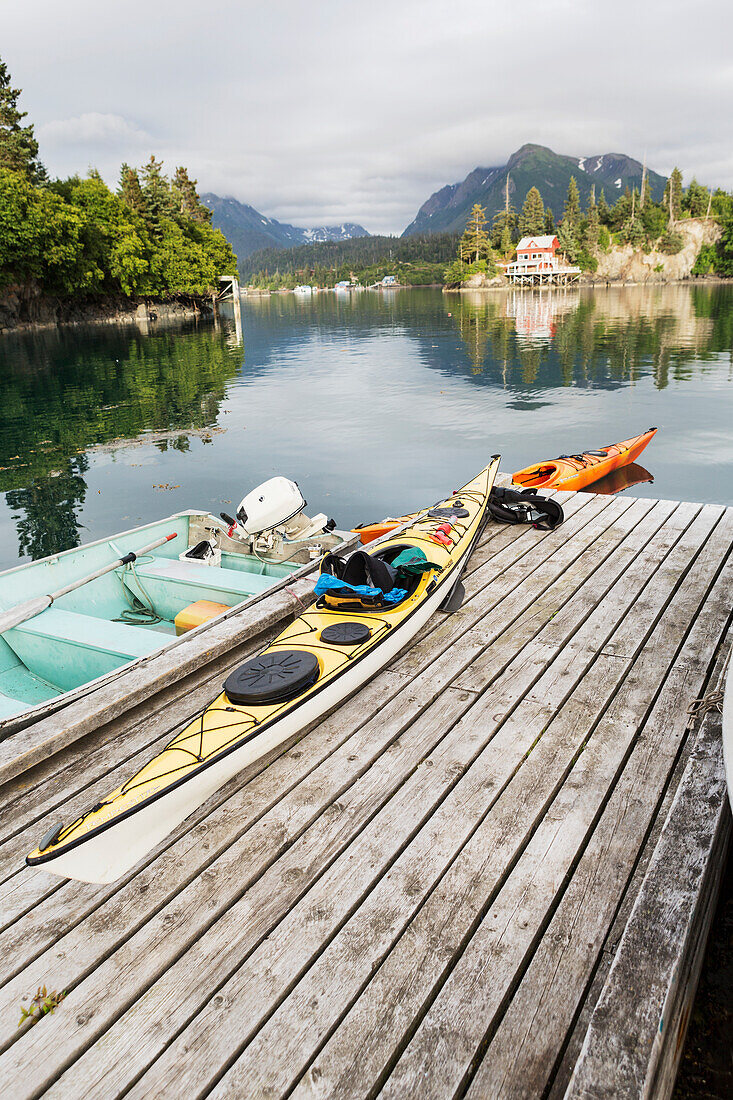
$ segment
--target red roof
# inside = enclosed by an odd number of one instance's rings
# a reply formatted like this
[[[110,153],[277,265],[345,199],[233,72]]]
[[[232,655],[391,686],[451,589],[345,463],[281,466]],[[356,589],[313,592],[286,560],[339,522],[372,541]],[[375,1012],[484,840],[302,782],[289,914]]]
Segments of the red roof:
[[[543,235],[535,237],[525,237],[521,239],[517,246],[517,253],[534,252],[547,252],[554,253],[559,246],[559,239],[554,235]]]

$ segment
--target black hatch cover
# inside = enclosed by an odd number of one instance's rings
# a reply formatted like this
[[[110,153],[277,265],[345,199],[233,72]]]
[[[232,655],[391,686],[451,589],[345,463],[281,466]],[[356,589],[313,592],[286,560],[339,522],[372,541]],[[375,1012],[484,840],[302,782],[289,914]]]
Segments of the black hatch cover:
[[[342,622],[329,625],[320,632],[320,639],[328,644],[349,646],[361,644],[371,638],[371,630],[364,624],[353,622]]]
[[[288,700],[310,687],[317,681],[320,669],[316,655],[305,651],[279,649],[251,658],[232,672],[224,682],[224,691],[233,703],[240,704],[260,705]]]
[[[467,518],[470,514],[468,510],[459,506],[450,506],[446,507],[437,507],[432,509],[427,513],[430,518],[448,519],[449,520],[457,518]]]

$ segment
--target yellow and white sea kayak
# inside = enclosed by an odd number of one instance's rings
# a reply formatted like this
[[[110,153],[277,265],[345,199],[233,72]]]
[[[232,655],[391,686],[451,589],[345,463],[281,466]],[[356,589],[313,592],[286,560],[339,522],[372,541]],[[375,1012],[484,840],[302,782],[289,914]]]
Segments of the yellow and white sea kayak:
[[[132,867],[221,786],[248,765],[274,750],[356,691],[390,661],[455,592],[462,570],[485,522],[490,492],[500,463],[496,457],[460,491],[417,517],[404,531],[362,553],[369,573],[371,567],[376,575],[405,551],[422,551],[428,567],[412,579],[399,602],[370,605],[346,602],[337,606],[326,595],[290,625],[257,656],[228,676],[224,691],[150,762],[71,824],[53,826],[26,861],[63,876],[90,882],[110,883]]]

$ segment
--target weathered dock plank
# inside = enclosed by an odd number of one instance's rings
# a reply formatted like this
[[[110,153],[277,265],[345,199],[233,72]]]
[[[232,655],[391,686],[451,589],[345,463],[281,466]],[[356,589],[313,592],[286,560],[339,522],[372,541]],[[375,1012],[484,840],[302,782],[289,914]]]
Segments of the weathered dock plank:
[[[425,699],[438,695],[444,678],[436,673],[435,663],[422,677],[422,685],[405,674],[404,682],[412,684],[406,700],[409,710],[408,715],[404,715],[405,699],[399,699],[389,708],[383,709],[379,715],[361,734],[361,742],[367,753],[367,763],[371,763],[396,734],[402,730],[409,718],[415,718],[425,706]],[[97,922],[101,928],[103,936],[109,937],[110,929],[129,929],[131,913],[122,913],[113,909],[114,915],[106,910],[99,914],[95,923],[86,922],[79,930],[80,944],[79,950],[85,959],[97,936]],[[67,938],[54,947],[55,954],[50,953],[37,960],[36,968],[54,974],[54,959],[60,955],[67,977],[65,986],[69,986],[69,962],[74,956]],[[305,800],[306,807],[315,819],[334,796],[332,787],[319,792],[322,804],[309,795],[306,781],[293,795]],[[219,873],[229,881],[230,867],[234,864],[249,866],[236,848],[230,848],[220,861]],[[141,959],[143,965],[150,967],[156,965],[163,967],[165,962],[165,953],[150,960],[150,946],[143,950],[140,944],[136,944],[134,950],[136,958]],[[350,771],[359,774],[359,769],[352,766],[360,761],[359,747],[351,741],[342,755],[348,754]],[[17,981],[10,984],[0,995],[15,996],[23,984],[30,980],[30,973],[20,973]],[[264,822],[264,831],[269,838],[278,836],[277,824],[272,815]],[[459,646],[453,645],[444,655],[444,661],[452,668],[456,665]],[[296,817],[290,804],[276,809],[278,813],[285,816],[291,828]],[[268,846],[255,837],[253,844],[258,857],[262,859],[268,855]],[[281,887],[278,896],[280,906],[286,910],[291,893]],[[94,976],[93,981],[103,980],[111,985],[118,984],[119,973],[114,979],[110,976],[99,974]],[[188,911],[192,921],[199,919],[201,905],[191,904]],[[230,887],[224,886],[224,893],[217,897],[217,901],[224,909]],[[155,878],[156,894],[166,882],[165,876],[157,874]],[[169,950],[173,949],[173,934],[169,931],[165,938]],[[120,898],[126,894],[124,890],[113,897],[113,906],[119,907]],[[617,534],[619,540],[628,534],[627,526],[619,527]],[[453,674],[462,670],[470,656],[470,652],[466,659],[459,662]],[[518,611],[510,608],[506,612],[509,622],[513,620]],[[192,940],[200,935],[200,927],[196,925],[190,933]],[[345,822],[341,818],[338,830],[343,841]],[[509,659],[514,657],[516,651],[513,643],[507,651]],[[501,616],[497,616],[494,627],[498,633],[501,628]],[[200,881],[196,879],[191,888],[200,891],[203,887]],[[136,884],[130,883],[130,891],[137,898]],[[179,859],[175,858],[174,865],[178,881],[181,874],[177,871]],[[396,724],[393,729],[389,720],[393,711]],[[279,850],[276,846],[269,856],[274,859]],[[333,778],[334,770],[332,762],[329,766],[329,776]],[[377,783],[379,790],[384,788],[380,778]],[[145,904],[149,904],[150,898],[146,890]],[[317,827],[322,828],[324,822],[316,820]],[[84,997],[86,990],[80,990],[80,998]],[[113,1011],[113,1006],[109,1005],[106,1011]],[[626,506],[618,510],[625,514]],[[70,1042],[68,1034],[63,1042]],[[341,787],[336,787],[336,793],[340,793]],[[338,714],[343,717],[344,708]],[[207,834],[211,840],[211,828]],[[218,948],[214,956],[218,958]],[[108,940],[103,938],[105,946]],[[234,820],[239,820],[239,813]],[[124,959],[120,966],[125,966]]]
[[[668,1095],[677,1065],[666,1036],[683,1030],[727,832],[713,719],[690,735],[685,707],[707,687],[726,650],[732,574],[733,510],[674,502],[561,494],[567,522],[555,532],[490,525],[465,574],[466,602],[454,616],[437,615],[389,668],[284,752],[232,781],[117,884],[97,888],[22,867],[22,857],[52,819],[69,816],[133,769],[207,701],[248,645],[233,646],[153,700],[47,752],[42,747],[20,767],[6,761],[0,859],[0,1080],[14,1097],[284,1096],[561,1096],[607,1095]],[[57,1010],[34,1026],[17,1027],[22,1000],[40,984],[68,992]],[[657,1038],[660,1014],[671,1023]],[[673,892],[675,860],[682,874]]]
[[[720,713],[712,709],[704,716],[681,780],[666,818],[606,981],[595,1008],[566,1096],[571,1098],[612,1096],[620,1092],[645,1097],[664,1098],[671,1096],[719,886],[719,878],[731,837],[731,819],[722,760]],[[723,658],[712,684],[722,685]],[[614,1089],[609,1088],[609,1068],[613,1065]],[[723,657],[731,651],[729,638]],[[726,579],[728,594],[731,589],[730,576]]]
[[[328,920],[333,920],[334,898],[338,897],[344,877],[343,871],[335,865],[331,874],[318,888],[318,898],[309,893],[303,924],[297,925],[293,935],[298,951],[307,958],[310,951],[318,949],[318,939],[314,948],[307,947],[312,937],[318,930],[318,922],[312,916],[314,909],[325,914]],[[239,1026],[233,1027],[229,1042],[241,1042],[244,1025],[251,1027],[258,1009],[248,1001],[242,988],[238,987],[228,995],[222,990],[224,1010],[236,1016]],[[402,842],[403,830],[412,820],[407,806],[399,800],[392,808],[393,813],[388,816],[384,810],[376,823],[383,829],[385,823],[394,816],[385,836],[379,835],[376,851],[382,860],[386,859],[385,845]],[[492,733],[484,721],[474,722],[469,734],[464,723],[452,734],[460,751],[448,758],[448,777],[455,773],[456,768],[465,768],[466,762],[459,755],[471,747],[475,738],[480,738],[479,745]],[[451,834],[451,829],[442,830],[442,837],[433,836],[437,819],[433,817],[426,850],[421,849],[411,870],[413,900],[416,894],[414,878],[425,866],[429,854],[434,860]],[[430,786],[440,779],[440,772],[434,767],[429,773],[417,775],[413,784],[415,808],[425,815],[430,808]],[[171,1087],[174,1077],[181,1083],[178,1050],[172,1049],[156,1067],[157,1074],[161,1074],[165,1061],[170,1065],[171,1073],[167,1082],[143,1079],[140,1085],[141,1094],[146,1087],[154,1092],[165,1086]],[[495,754],[494,767],[506,767],[510,773],[521,750],[517,748],[516,738],[512,738],[515,742],[513,749],[499,748]],[[196,1033],[193,1039],[183,1035],[180,1041],[188,1050],[192,1041],[199,1046],[204,1042],[206,1033],[205,1020],[198,1018],[192,1028]],[[146,1006],[154,1013],[156,1004],[169,1003],[174,986],[171,981],[172,975],[167,975],[166,984],[159,998]],[[470,821],[466,805],[466,799],[463,795],[455,804],[463,828]],[[649,563],[632,554],[641,579],[647,575]],[[645,529],[640,525],[632,531],[632,539],[643,542]],[[198,1082],[188,1075],[182,1082],[187,1089],[197,1090]],[[531,683],[535,676],[535,669],[525,661],[526,682]],[[578,622],[570,619],[566,626],[567,637],[572,636]],[[480,796],[486,798],[486,777],[482,776],[478,789]],[[338,969],[339,990],[344,991],[344,970],[341,965]],[[206,976],[198,972],[195,983],[199,994]],[[293,963],[293,958],[286,953],[283,964],[286,974]],[[385,926],[384,905],[379,905],[378,916],[381,924]],[[626,585],[624,595],[627,601],[633,600],[633,590]],[[219,1042],[227,1042],[214,1024],[212,1029]],[[192,1066],[190,1074],[207,1072],[203,1066]],[[665,537],[673,539],[680,533],[671,528]],[[204,1064],[217,1065],[218,1055],[214,1059],[204,1058]],[[352,866],[356,857],[352,849],[347,855]],[[515,682],[512,687],[521,695],[521,687]],[[512,639],[512,653],[516,652],[516,639]],[[584,605],[580,603],[579,618],[584,614]],[[216,1011],[204,1013],[215,1020]],[[136,1041],[144,1042],[143,1036],[137,1033]],[[218,960],[218,948],[210,953]],[[294,912],[288,915],[288,921],[294,921]],[[384,780],[379,778],[379,786],[384,787]],[[440,860],[436,871],[440,872],[442,864]],[[271,962],[267,967],[269,975],[272,970]],[[261,995],[257,982],[254,990]],[[312,1022],[312,1014],[307,1012],[307,1018]],[[181,987],[176,985],[177,996]],[[299,1038],[297,1046],[303,1048]],[[349,903],[354,905],[354,899],[350,898]],[[440,747],[445,750],[446,741]],[[628,554],[622,559],[627,562]]]

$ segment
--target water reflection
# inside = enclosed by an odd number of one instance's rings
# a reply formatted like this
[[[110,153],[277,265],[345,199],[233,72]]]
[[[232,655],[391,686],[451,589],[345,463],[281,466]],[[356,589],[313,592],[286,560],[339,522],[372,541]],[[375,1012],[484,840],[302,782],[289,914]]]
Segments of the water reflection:
[[[634,382],[639,370],[652,374],[656,388],[664,389],[672,379],[682,382],[722,352],[730,356],[733,343],[730,288],[722,285],[711,288],[678,285],[651,287],[642,286],[611,288],[606,290],[554,289],[512,291],[502,293],[470,292],[453,297],[451,314],[467,350],[471,373],[477,380],[525,389],[539,383],[544,387],[588,385],[607,387]]]
[[[85,500],[87,488],[84,475],[89,466],[86,456],[82,454],[65,460],[62,467],[46,476],[36,476],[28,487],[8,491],[6,499],[17,525],[20,556],[28,556],[33,559],[44,557],[79,544],[79,514]]]
[[[229,344],[229,327],[217,334],[208,326],[185,324],[148,336],[137,326],[51,329],[5,337],[0,343],[0,491],[4,491],[17,525],[20,555],[36,558],[80,544],[79,514],[86,498],[87,448],[115,440],[131,440],[150,429],[198,429],[215,424],[227,383],[241,367],[242,352]],[[184,451],[189,447],[185,437],[163,442]]]
[[[655,476],[633,482],[634,494],[730,503],[733,463],[730,429],[733,368],[733,287],[694,285],[443,294],[439,290],[246,298],[242,304],[245,356],[229,304],[216,322],[163,328],[151,322],[147,336],[134,326],[71,328],[0,337],[0,494],[0,569],[15,564],[19,556],[41,556],[187,507],[231,508],[247,489],[278,472],[298,479],[312,503],[346,525],[413,510],[470,475],[495,451],[503,454],[502,470],[519,469],[538,459],[595,448],[659,424],[660,431],[644,457]]]
[[[600,495],[614,495],[627,489],[644,484],[652,484],[655,478],[647,469],[636,463],[632,463],[612,472],[587,487],[587,491]]]

